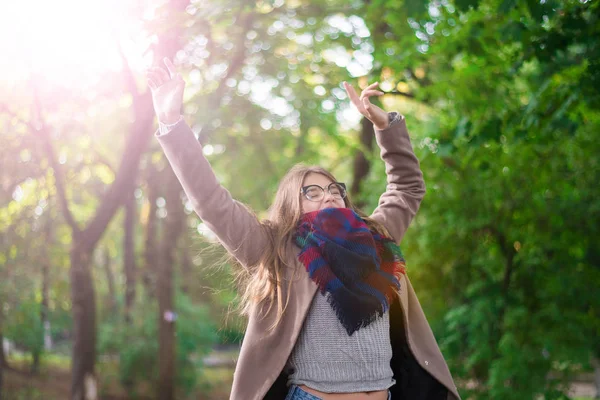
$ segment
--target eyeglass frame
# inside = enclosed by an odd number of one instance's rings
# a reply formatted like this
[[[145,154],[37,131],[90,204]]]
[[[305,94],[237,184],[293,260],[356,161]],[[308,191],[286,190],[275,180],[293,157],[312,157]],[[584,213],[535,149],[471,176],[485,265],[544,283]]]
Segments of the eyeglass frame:
[[[330,191],[331,184],[332,185],[338,185],[342,187],[343,189],[343,194],[345,194],[341,197],[341,201],[347,197],[347,188],[345,183],[341,182],[332,182],[325,188],[319,185],[315,184],[305,186],[301,187],[300,192],[307,200],[314,202],[322,201],[323,198],[324,198],[325,194],[325,189],[327,189],[327,193],[328,193],[333,197],[337,199]],[[312,187],[313,186],[319,187],[322,191],[324,197],[320,199],[318,200],[312,200],[308,197],[306,191],[307,193],[308,188]]]

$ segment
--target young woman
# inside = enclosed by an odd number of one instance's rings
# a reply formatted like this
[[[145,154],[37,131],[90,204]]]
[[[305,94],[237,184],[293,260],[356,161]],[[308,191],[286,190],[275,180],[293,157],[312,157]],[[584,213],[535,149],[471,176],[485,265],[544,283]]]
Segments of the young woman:
[[[386,112],[370,103],[369,97],[382,95],[373,83],[358,95],[350,85],[344,84],[352,103],[374,125],[376,139],[386,166],[387,188],[373,214],[366,216],[352,205],[343,184],[327,171],[318,167],[294,166],[281,181],[267,220],[261,221],[219,184],[194,135],[180,114],[185,83],[169,60],[165,59],[166,70],[158,67],[148,70],[148,81],[159,122],[158,140],[195,210],[224,246],[247,271],[248,281],[242,297],[248,317],[248,325],[234,375],[231,400],[285,399],[330,400],[422,400],[460,399],[456,387],[404,269],[404,262],[398,245],[419,207],[425,188],[418,161],[413,152],[403,115]]]

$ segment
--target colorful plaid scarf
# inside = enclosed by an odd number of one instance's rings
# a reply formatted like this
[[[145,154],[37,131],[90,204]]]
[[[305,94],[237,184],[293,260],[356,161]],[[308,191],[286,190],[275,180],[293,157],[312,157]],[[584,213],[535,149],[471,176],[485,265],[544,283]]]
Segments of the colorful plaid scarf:
[[[301,249],[299,259],[305,266],[310,277],[319,287],[322,294],[328,293],[328,301],[342,324],[350,336],[360,328],[368,325],[388,310],[395,292],[400,289],[399,275],[405,273],[405,261],[398,245],[390,239],[370,230],[361,217],[349,208],[328,208],[304,214],[298,226],[295,236],[295,242]]]

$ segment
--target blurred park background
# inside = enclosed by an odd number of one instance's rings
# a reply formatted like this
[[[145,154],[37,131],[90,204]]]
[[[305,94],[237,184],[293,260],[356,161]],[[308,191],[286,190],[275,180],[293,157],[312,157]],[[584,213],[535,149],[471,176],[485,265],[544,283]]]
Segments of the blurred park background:
[[[172,57],[187,82],[183,114],[199,138],[220,180],[234,195],[264,217],[280,178],[296,162],[316,163],[329,169],[350,187],[351,196],[367,212],[372,211],[385,187],[385,174],[370,124],[352,108],[341,85],[344,79],[359,88],[377,80],[386,94],[379,99],[382,108],[404,114],[429,189],[419,212],[402,243],[409,274],[464,399],[589,399],[597,396],[600,379],[600,26],[598,1],[569,0],[107,0],[33,0],[0,4],[0,233],[0,399],[226,399],[245,322],[235,314],[235,288],[221,250],[192,210],[153,136],[156,124],[144,70],[164,57]]]

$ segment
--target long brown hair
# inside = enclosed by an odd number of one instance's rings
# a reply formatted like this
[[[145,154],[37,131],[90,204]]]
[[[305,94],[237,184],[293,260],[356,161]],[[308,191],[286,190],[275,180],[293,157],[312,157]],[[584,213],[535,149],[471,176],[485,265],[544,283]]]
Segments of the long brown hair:
[[[286,263],[290,256],[288,253],[292,247],[293,235],[302,216],[301,197],[300,189],[307,175],[311,173],[321,174],[333,181],[337,181],[333,175],[325,169],[318,166],[307,166],[303,164],[297,164],[289,170],[280,182],[273,203],[269,209],[268,218],[260,222],[270,238],[270,244],[257,264],[246,269],[242,268],[238,269],[237,280],[240,291],[240,309],[243,314],[248,315],[252,307],[258,304],[266,304],[265,316],[276,305],[276,317],[271,329],[275,328],[280,321],[289,301],[289,286],[295,279],[288,279],[288,290],[283,291],[284,278],[284,268],[294,268]],[[350,199],[347,195],[344,199],[345,206],[353,210],[363,218],[370,229],[384,235],[390,236],[384,226],[368,217],[353,205]],[[284,300],[280,294],[284,292],[288,293]]]

